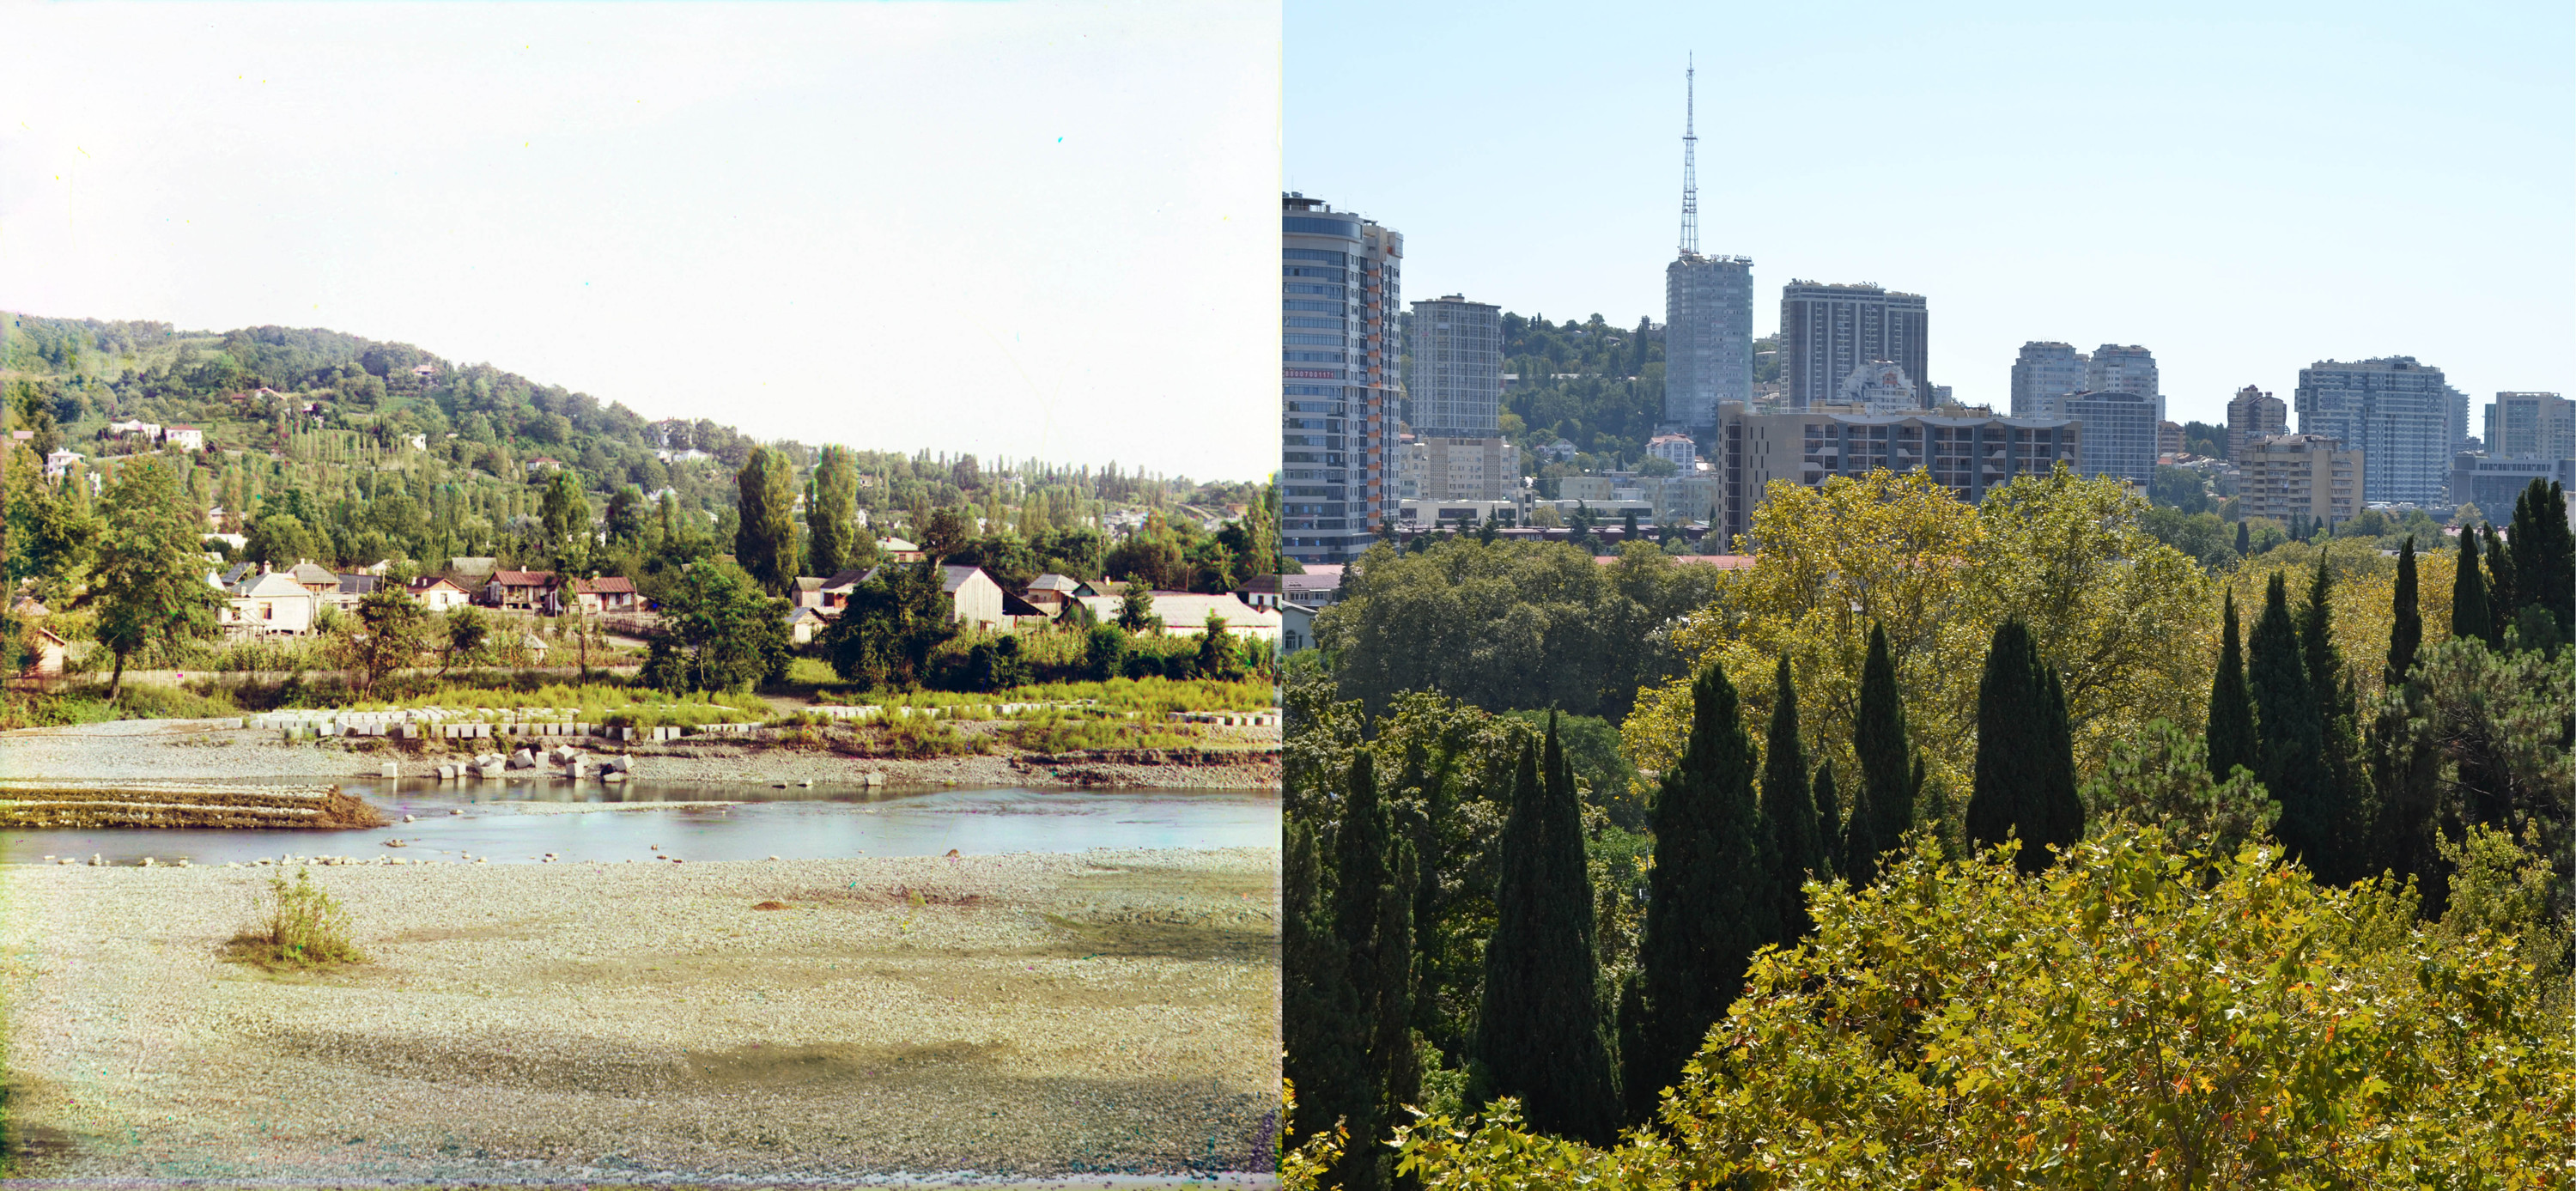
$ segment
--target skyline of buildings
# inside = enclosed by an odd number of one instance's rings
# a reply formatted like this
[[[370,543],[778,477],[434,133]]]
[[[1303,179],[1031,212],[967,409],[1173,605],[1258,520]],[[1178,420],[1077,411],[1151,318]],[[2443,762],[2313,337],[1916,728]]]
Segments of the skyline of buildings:
[[[2411,356],[2389,356],[2354,362],[2321,360],[2300,371],[2294,403],[2301,433],[2322,434],[2364,454],[2368,461],[2364,503],[2411,503],[2428,507],[2441,505],[2453,459],[2466,437],[2467,395],[2448,385],[2441,368],[2423,365]]]

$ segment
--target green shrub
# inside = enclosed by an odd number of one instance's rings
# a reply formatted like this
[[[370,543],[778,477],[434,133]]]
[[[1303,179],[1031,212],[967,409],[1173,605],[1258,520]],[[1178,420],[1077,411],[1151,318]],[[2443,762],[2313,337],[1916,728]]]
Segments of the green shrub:
[[[270,878],[266,895],[254,895],[255,926],[234,941],[244,956],[266,964],[312,969],[365,959],[351,939],[349,914],[334,895],[310,882],[309,870],[299,867],[292,884],[281,875]]]

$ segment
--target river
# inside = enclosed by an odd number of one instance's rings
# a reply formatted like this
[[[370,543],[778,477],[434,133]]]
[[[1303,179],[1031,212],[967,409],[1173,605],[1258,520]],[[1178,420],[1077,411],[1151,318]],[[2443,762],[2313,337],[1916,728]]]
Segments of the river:
[[[0,862],[43,863],[48,855],[132,865],[147,857],[202,865],[291,856],[399,857],[412,861],[534,863],[551,851],[561,862],[688,861],[837,858],[1079,851],[1095,848],[1278,847],[1281,800],[1270,792],[1153,790],[798,788],[640,781],[606,793],[596,786],[350,780],[340,785],[395,820],[385,828],[343,831],[175,829],[20,829],[0,837]],[[727,807],[655,806],[706,800],[733,800]],[[580,811],[559,808],[575,804],[640,808]]]

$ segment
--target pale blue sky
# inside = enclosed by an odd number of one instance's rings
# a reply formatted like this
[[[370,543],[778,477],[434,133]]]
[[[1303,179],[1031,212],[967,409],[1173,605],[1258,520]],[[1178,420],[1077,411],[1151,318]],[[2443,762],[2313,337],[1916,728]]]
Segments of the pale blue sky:
[[[1268,0],[909,4],[42,4],[0,1],[0,308],[54,316],[165,320],[193,330],[282,323],[411,342],[461,362],[483,361],[658,416],[709,417],[767,437],[1141,467],[1205,478],[1257,479],[1277,468],[1278,8]]]
[[[1526,314],[1662,319],[1662,272],[1677,244],[1684,55],[1697,52],[1701,251],[1754,257],[1757,332],[1773,330],[1785,280],[1871,281],[1929,297],[1932,378],[1967,400],[2005,401],[2010,363],[2024,340],[2138,343],[2154,350],[2173,417],[2218,420],[2233,389],[2252,382],[2288,401],[2300,367],[2317,359],[2407,354],[2442,367],[2477,407],[2499,389],[2576,390],[2576,9],[2567,4],[1888,4],[1384,5],[1290,0],[1286,10],[1285,184],[1405,232],[1407,300],[1457,291]]]

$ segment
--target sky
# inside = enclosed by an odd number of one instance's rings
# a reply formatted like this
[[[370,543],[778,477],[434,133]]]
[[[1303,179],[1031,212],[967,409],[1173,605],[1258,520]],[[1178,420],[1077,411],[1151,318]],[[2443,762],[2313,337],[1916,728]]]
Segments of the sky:
[[[2009,368],[2025,340],[2138,344],[2154,351],[2171,418],[2222,421],[2227,397],[2249,383],[2290,401],[2300,368],[2318,360],[2414,355],[2472,396],[2471,434],[2484,433],[2479,407],[2498,390],[2576,391],[2576,217],[2576,8],[2564,3],[1890,4],[1374,5],[1291,0],[1286,12],[1285,185],[1402,231],[1407,301],[1454,292],[1547,318],[1663,319],[1663,271],[1678,247],[1686,58],[1696,56],[1700,251],[1753,258],[1757,335],[1775,331],[1784,281],[1875,282],[1928,297],[1930,379],[1963,400],[2008,405]]]
[[[1268,2],[752,5],[40,5],[0,0],[11,66],[0,74],[0,308],[44,316],[158,320],[196,331],[278,323],[412,343],[458,363],[483,362],[658,417],[713,418],[759,437],[1139,468],[1201,479],[1260,479],[1277,467],[1275,213],[1280,155],[1280,9]]]

